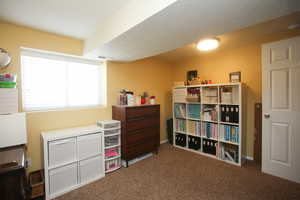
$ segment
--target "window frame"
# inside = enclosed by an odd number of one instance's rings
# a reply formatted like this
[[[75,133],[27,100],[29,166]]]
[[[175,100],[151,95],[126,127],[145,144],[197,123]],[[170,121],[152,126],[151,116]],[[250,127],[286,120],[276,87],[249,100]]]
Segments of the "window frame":
[[[44,112],[51,111],[74,110],[89,109],[96,108],[103,108],[107,107],[107,64],[105,59],[95,59],[72,55],[60,53],[49,51],[35,49],[24,47],[20,47],[20,60],[21,86],[19,87],[21,90],[21,99],[22,111],[29,112]],[[102,69],[99,69],[99,76],[101,76],[101,70],[104,74],[103,76],[105,80],[103,80],[104,85],[102,86],[100,84],[101,78],[98,79],[98,84],[103,88],[104,92],[99,92],[99,98],[101,98],[102,94],[104,95],[103,100],[103,104],[100,103],[96,105],[86,105],[70,106],[68,103],[61,107],[55,106],[44,106],[32,108],[25,108],[24,102],[24,96],[25,90],[23,90],[24,80],[24,65],[22,62],[22,56],[38,57],[53,60],[68,62],[73,62],[85,64],[97,65],[103,67]]]

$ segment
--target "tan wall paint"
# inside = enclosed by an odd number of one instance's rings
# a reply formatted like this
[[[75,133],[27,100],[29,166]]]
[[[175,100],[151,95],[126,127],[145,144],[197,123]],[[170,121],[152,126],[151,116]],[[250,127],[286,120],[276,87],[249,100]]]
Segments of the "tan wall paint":
[[[262,91],[261,88],[262,83],[261,70],[261,44],[300,35],[299,31],[290,33],[279,33],[265,37],[255,43],[238,48],[228,50],[218,51],[202,54],[201,56],[193,57],[180,61],[175,64],[174,81],[182,81],[186,79],[186,71],[197,69],[201,79],[211,80],[215,83],[229,82],[229,72],[241,71],[242,82],[244,82],[247,87],[245,91],[246,106],[244,106],[245,117],[244,122],[244,132],[246,143],[246,147],[243,148],[243,154],[253,158],[254,132],[254,102],[261,102]]]
[[[28,154],[32,161],[33,166],[28,170],[30,171],[38,169],[42,167],[42,161],[40,135],[41,131],[94,124],[96,120],[103,119],[111,119],[111,105],[116,104],[116,96],[118,91],[123,88],[129,89],[139,93],[147,91],[152,95],[157,96],[157,102],[161,104],[161,140],[166,140],[166,134],[165,119],[171,116],[171,104],[170,106],[171,97],[170,90],[172,82],[172,77],[168,76],[172,69],[170,65],[158,59],[151,58],[134,62],[126,63],[107,62],[108,84],[108,105],[104,108],[100,108],[65,110],[42,112],[31,112],[27,113]],[[82,41],[19,26],[0,21],[0,47],[8,50],[11,54],[13,58],[12,64],[7,69],[0,71],[0,73],[6,73],[8,72],[15,73],[20,77],[20,50],[20,46],[70,54],[81,55],[83,50],[83,43]],[[18,82],[20,87],[20,78],[19,77]],[[21,109],[21,99],[19,104]]]

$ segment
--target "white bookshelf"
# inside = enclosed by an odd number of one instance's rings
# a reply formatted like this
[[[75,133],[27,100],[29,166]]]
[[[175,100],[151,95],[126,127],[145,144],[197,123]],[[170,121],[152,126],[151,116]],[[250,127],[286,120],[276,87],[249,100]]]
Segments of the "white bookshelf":
[[[183,86],[173,88],[173,136],[174,146],[183,149],[223,161],[229,163],[239,166],[242,165],[242,89],[242,83],[223,83],[221,84],[215,84]],[[228,112],[222,114],[222,110],[226,111],[226,108]]]

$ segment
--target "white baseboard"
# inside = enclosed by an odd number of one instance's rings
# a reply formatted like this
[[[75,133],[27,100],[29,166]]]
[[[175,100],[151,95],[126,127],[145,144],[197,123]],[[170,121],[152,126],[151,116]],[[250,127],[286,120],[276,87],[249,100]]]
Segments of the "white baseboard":
[[[253,157],[247,156],[244,155],[243,158],[247,160],[253,161],[254,160]]]
[[[168,140],[162,140],[161,139],[160,144],[163,144],[168,142]]]

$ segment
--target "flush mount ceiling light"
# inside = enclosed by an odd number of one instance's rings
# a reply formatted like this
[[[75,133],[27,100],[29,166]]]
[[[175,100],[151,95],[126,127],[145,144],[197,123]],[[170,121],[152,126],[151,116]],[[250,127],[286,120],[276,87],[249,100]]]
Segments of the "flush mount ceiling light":
[[[197,49],[201,51],[207,51],[215,49],[219,46],[219,39],[217,38],[209,38],[211,39],[206,39],[199,41],[197,45]]]

